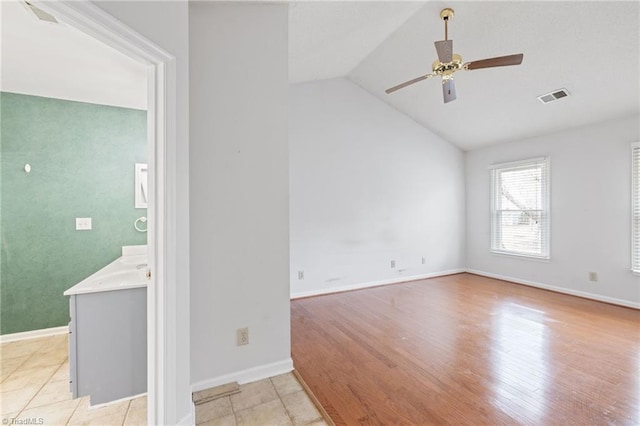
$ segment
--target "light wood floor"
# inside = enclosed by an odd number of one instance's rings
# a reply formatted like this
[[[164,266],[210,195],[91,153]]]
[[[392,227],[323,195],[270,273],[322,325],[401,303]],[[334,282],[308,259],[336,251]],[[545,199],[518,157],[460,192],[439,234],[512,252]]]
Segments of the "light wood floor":
[[[450,276],[292,301],[292,354],[296,368],[337,425],[372,424],[394,425],[407,424],[524,424],[533,425],[640,424],[640,315],[639,311],[468,274]]]

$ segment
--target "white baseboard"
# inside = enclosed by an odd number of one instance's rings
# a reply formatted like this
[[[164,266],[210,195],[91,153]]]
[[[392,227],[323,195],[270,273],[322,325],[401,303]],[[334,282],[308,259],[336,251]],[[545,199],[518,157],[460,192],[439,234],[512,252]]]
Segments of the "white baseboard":
[[[614,298],[576,290],[569,289],[561,287],[511,277],[472,269],[467,269],[466,272],[482,276],[508,281],[515,283],[548,290],[589,299],[627,307],[636,309],[640,309],[640,303],[636,303],[621,299]]]
[[[290,357],[281,361],[276,362],[255,367],[228,374],[207,380],[194,383],[191,387],[193,392],[196,392],[225,384],[233,382],[237,382],[240,384],[244,384],[287,373],[293,371],[293,362]]]
[[[24,340],[42,337],[44,337],[68,333],[68,326],[62,326],[58,327],[28,331],[16,333],[0,335],[0,343],[5,343]]]
[[[361,289],[386,285],[432,278],[467,272],[466,269],[462,268],[425,274],[398,277],[390,279],[378,281],[354,284],[336,287],[331,287],[323,289],[303,292],[296,292],[291,294],[290,298],[295,299],[314,296],[343,292]]]

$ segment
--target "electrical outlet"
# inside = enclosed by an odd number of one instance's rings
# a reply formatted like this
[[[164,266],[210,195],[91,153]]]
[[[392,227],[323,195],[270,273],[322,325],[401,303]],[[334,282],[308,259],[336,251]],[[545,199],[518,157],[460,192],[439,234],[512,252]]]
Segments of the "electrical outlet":
[[[92,219],[90,218],[76,218],[76,230],[91,230],[92,228]]]
[[[423,264],[427,263],[426,262],[426,258],[424,257],[422,257],[421,262]]]
[[[589,272],[588,277],[589,275],[589,281],[593,282],[597,282],[598,280],[598,276],[597,272]]]
[[[249,332],[248,327],[244,327],[244,328],[237,329],[237,346],[241,346],[250,344],[249,343]]]
[[[298,271],[298,280],[303,280],[304,278],[304,271]]]
[[[395,260],[391,260],[390,262],[390,266],[391,268],[395,268],[396,266],[396,262]]]

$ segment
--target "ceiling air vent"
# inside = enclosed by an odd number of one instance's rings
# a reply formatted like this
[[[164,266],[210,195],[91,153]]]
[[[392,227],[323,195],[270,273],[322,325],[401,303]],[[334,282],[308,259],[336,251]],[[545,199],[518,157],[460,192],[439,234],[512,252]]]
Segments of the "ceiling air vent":
[[[567,90],[563,88],[540,96],[538,96],[538,100],[544,104],[546,104],[559,99],[566,97],[568,97],[570,94]]]
[[[57,19],[52,15],[44,11],[30,3],[26,1],[24,1],[25,8],[34,16],[39,20],[50,23],[57,24],[59,23]]]

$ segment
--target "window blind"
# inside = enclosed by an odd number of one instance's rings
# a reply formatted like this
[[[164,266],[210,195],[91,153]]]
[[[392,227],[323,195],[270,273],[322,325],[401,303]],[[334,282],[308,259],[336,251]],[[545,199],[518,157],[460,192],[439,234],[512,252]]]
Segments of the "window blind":
[[[640,142],[639,142],[632,145],[632,269],[636,272],[640,273]]]
[[[492,211],[491,248],[492,252],[549,259],[549,163],[548,158],[538,158],[515,163],[499,164],[491,167],[492,183]]]

